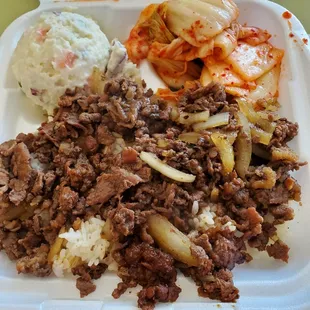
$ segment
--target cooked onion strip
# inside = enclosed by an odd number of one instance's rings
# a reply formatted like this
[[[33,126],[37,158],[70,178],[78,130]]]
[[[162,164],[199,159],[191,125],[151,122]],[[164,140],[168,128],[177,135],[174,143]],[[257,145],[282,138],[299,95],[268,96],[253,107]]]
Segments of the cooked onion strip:
[[[251,133],[249,124],[247,119],[241,112],[237,112],[239,113],[236,113],[236,118],[238,122],[239,125],[241,125],[241,128],[239,133],[235,144],[236,150],[236,159],[235,168],[238,174],[239,175],[244,179],[249,167],[251,161],[252,153],[252,148]]]
[[[277,176],[275,171],[274,171],[269,167],[263,167],[262,172],[262,179],[253,181],[250,184],[252,188],[257,189],[271,189],[275,186],[276,182],[276,178]]]
[[[178,123],[185,125],[191,125],[191,124],[203,122],[208,120],[210,115],[209,110],[205,111],[196,113],[191,113],[181,112],[178,121]]]
[[[178,139],[184,142],[185,142],[193,144],[197,144],[198,140],[201,138],[201,134],[194,132],[186,132],[188,133],[183,133],[178,136]]]
[[[255,142],[256,143],[260,143],[266,145],[268,145],[270,142],[273,135],[272,133],[269,133],[261,129],[254,126],[251,126],[251,133],[252,137]]]
[[[212,133],[211,138],[213,142],[217,148],[218,149],[223,166],[223,170],[224,174],[227,174],[232,172],[234,168],[235,163],[234,158],[234,151],[232,146],[227,138],[228,137],[224,134],[218,133],[214,132],[216,133]]]
[[[238,134],[236,133],[238,132],[229,132],[225,133],[225,134],[230,144],[233,145],[235,142]]]
[[[168,165],[162,161],[155,155],[151,153],[147,152],[141,152],[140,155],[141,160],[148,164],[150,166],[157,171],[170,178],[174,180],[179,182],[190,183],[194,182],[196,176],[182,172]]]
[[[65,233],[66,230],[64,226],[60,229],[59,234],[52,246],[51,245],[50,250],[48,254],[48,260],[49,264],[52,264],[55,256],[59,254],[62,248],[63,242],[65,239],[59,237],[59,235]]]
[[[147,221],[148,225],[148,232],[154,239],[162,249],[168,253],[175,259],[190,266],[198,266],[199,262],[197,258],[192,254],[192,250],[196,247],[190,240],[189,238],[180,231],[173,225],[164,217],[158,214],[154,214],[149,216]]]
[[[267,120],[262,118],[254,109],[251,103],[246,101],[244,98],[239,98],[235,99],[237,100],[239,107],[241,111],[247,118],[250,122],[261,127],[264,130],[269,133],[273,133],[276,127],[276,124]]]
[[[297,162],[299,159],[298,155],[291,149],[287,147],[283,147],[279,148],[273,147],[272,150],[272,161],[282,161]]]
[[[229,112],[226,112],[222,113],[216,114],[212,116],[205,122],[203,122],[195,124],[192,126],[195,132],[199,132],[203,130],[218,127],[223,126],[228,124],[230,115]]]
[[[160,148],[166,148],[169,144],[167,140],[165,139],[159,139],[157,142],[157,146]]]
[[[102,238],[107,239],[105,240],[111,241],[113,239],[112,228],[113,230],[111,219],[108,217],[102,229],[102,235],[101,233]]]
[[[252,147],[252,153],[257,156],[261,158],[266,160],[270,160],[271,159],[271,155],[266,149],[261,146],[263,145],[253,144]]]

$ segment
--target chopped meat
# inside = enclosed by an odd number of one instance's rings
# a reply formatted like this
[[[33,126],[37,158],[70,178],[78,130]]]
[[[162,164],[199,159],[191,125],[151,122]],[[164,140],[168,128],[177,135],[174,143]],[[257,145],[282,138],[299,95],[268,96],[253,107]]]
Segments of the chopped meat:
[[[74,275],[78,275],[82,277],[86,277],[90,276],[91,279],[99,279],[104,272],[106,271],[107,267],[107,265],[101,263],[97,265],[88,266],[87,264],[78,265],[78,266],[73,268],[72,270],[72,274]]]
[[[2,247],[5,251],[7,255],[11,260],[15,260],[20,258],[24,256],[25,254],[25,248],[18,243],[19,238],[17,233],[13,232],[9,232],[7,233],[2,233],[1,239]]]
[[[44,184],[44,175],[43,173],[39,171],[36,178],[35,182],[31,191],[34,195],[38,195],[42,191]]]
[[[79,119],[82,123],[89,124],[95,122],[100,122],[102,117],[100,113],[84,113],[86,112],[79,114]]]
[[[265,189],[259,190],[256,191],[256,199],[262,204],[268,204],[266,205],[273,204],[284,204],[288,202],[289,198],[289,192],[285,186],[283,185],[285,184],[281,184],[269,190]]]
[[[287,142],[288,142],[294,138],[298,133],[298,125],[297,123],[293,123],[289,121],[285,118],[282,118],[277,121],[277,125],[273,134],[273,136],[270,142],[269,146],[274,146],[278,147],[285,146]]]
[[[294,210],[290,207],[286,205],[280,205],[278,206],[274,206],[270,208],[271,214],[278,220],[289,221],[293,219],[294,217]]]
[[[31,179],[31,173],[32,169],[30,163],[31,159],[29,151],[26,145],[22,142],[16,145],[13,152],[12,161],[12,169],[15,176],[20,180],[26,183]]]
[[[32,232],[28,232],[25,237],[19,240],[17,242],[25,248],[28,255],[32,254],[33,250],[41,245],[42,239],[41,237],[37,235]]]
[[[112,173],[107,174],[103,174],[97,178],[97,183],[93,189],[88,196],[86,201],[89,206],[93,205],[106,202],[113,196],[119,196],[127,189],[138,184],[143,181],[140,177],[125,170],[119,168],[115,168]]]
[[[228,104],[226,101],[226,95],[224,87],[222,85],[215,83],[211,83],[206,87],[200,88],[193,92],[187,92],[183,98],[180,103],[181,107],[187,112],[198,112],[202,111],[209,110],[211,114],[215,114],[215,113],[220,111],[224,106]]]
[[[207,281],[202,284],[198,291],[200,296],[221,300],[225,302],[232,302],[236,300],[239,296],[239,290],[233,285],[232,278],[232,274],[228,270],[222,269],[219,271],[214,273],[214,277],[211,281]]]
[[[175,286],[167,287],[169,286],[160,285],[156,285],[158,286],[152,286],[142,289],[138,294],[138,305],[141,309],[145,310],[149,310],[154,309],[156,301],[163,302],[172,302],[176,301],[180,294],[181,290],[179,287]]]
[[[91,279],[86,279],[82,277],[78,277],[76,281],[76,286],[77,288],[80,292],[80,297],[82,298],[88,295],[96,290],[96,285],[92,283]]]
[[[92,166],[87,158],[84,154],[80,154],[76,163],[74,167],[73,168],[69,168],[67,173],[72,187],[79,189],[83,192],[87,191],[91,186],[93,181],[95,180],[96,176],[93,166]]]
[[[8,183],[9,185],[9,173],[4,169],[0,168],[0,196],[6,192],[9,188]]]
[[[135,212],[132,210],[125,208],[127,207],[120,206],[116,211],[113,217],[112,218],[112,223],[115,230],[125,236],[127,236],[131,234],[133,234],[134,228]]]
[[[90,135],[89,135],[85,137],[80,137],[77,142],[78,146],[84,151],[84,153],[88,154],[89,153],[95,153],[98,148],[98,144],[96,139]]]
[[[80,297],[82,298],[88,295],[93,292],[96,288],[96,284],[93,284],[92,279],[99,279],[103,273],[104,273],[107,268],[107,265],[101,263],[96,266],[95,265],[91,266],[86,265],[88,264],[83,264],[73,268],[72,270],[72,274],[74,275],[78,275],[81,277],[77,278],[76,285],[80,292]]]
[[[26,274],[29,273],[34,275],[38,277],[44,277],[50,275],[52,271],[50,264],[48,264],[47,257],[49,249],[49,247],[45,245],[43,245],[37,249],[34,254],[27,256],[25,256],[21,258],[17,261],[16,266],[18,273],[22,273]]]
[[[3,142],[0,146],[0,155],[7,157],[12,155],[14,151],[15,147],[17,143],[16,140],[8,140],[10,141]]]
[[[28,186],[25,182],[18,179],[11,179],[9,185],[11,188],[12,189],[9,194],[9,198],[12,203],[16,205],[18,205],[25,200],[25,199],[27,195],[27,190]]]
[[[182,291],[176,284],[178,269],[195,281],[200,296],[216,299],[225,302],[234,302],[239,296],[239,291],[234,285],[231,270],[238,264],[250,261],[252,257],[247,253],[247,245],[268,253],[271,257],[288,261],[288,246],[279,240],[269,246],[270,239],[277,240],[277,225],[293,219],[294,211],[288,204],[290,200],[300,201],[301,187],[289,173],[307,164],[298,162],[297,155],[292,163],[278,156],[276,161],[254,157],[245,177],[239,177],[236,171],[224,175],[222,160],[210,137],[214,130],[233,137],[232,133],[238,134],[240,127],[235,117],[239,107],[222,85],[211,83],[205,88],[194,82],[191,90],[185,91],[174,108],[164,100],[154,95],[133,81],[121,78],[107,80],[103,95],[92,94],[89,86],[66,91],[59,101],[59,108],[55,113],[53,119],[42,124],[37,134],[19,134],[16,139],[0,144],[0,247],[16,265],[18,272],[46,276],[52,271],[47,259],[50,248],[55,242],[62,227],[79,229],[81,222],[97,217],[106,221],[103,234],[110,242],[109,255],[102,260],[112,268],[116,268],[121,281],[111,295],[117,299],[129,288],[142,286],[138,295],[138,306],[144,310],[154,309],[156,302],[174,302]],[[153,214],[160,214],[191,239],[190,253],[199,262],[198,266],[189,266],[176,260],[167,252],[162,251],[148,224],[148,217]],[[171,120],[173,114],[202,112],[207,110],[211,116],[224,112],[230,112],[229,123],[219,129],[205,130],[196,143],[188,143],[179,139],[180,134],[190,132],[192,128]],[[151,152],[173,168],[196,175],[194,183],[174,182],[142,161],[138,156],[142,151]],[[84,263],[72,269],[72,273],[78,277],[76,284],[82,298],[97,289],[92,280],[100,278],[107,268],[105,263],[89,266]],[[298,126],[283,118],[275,121],[276,127],[269,145],[264,147],[265,152],[282,148],[290,152],[287,143],[298,133]]]
[[[212,259],[213,259],[215,265],[219,267],[231,270],[234,268],[236,263],[240,264],[244,262],[245,261],[245,257],[240,252],[232,240],[228,240],[228,239],[222,236],[219,236],[215,242],[214,246],[213,247]]]
[[[122,152],[122,160],[124,164],[131,164],[136,163],[138,158],[138,154],[137,151],[132,148],[128,147],[130,148],[125,148]]]
[[[248,240],[248,243],[251,247],[256,248],[260,251],[264,251],[265,250],[270,238],[274,236],[276,233],[276,228],[273,224],[266,222],[265,221],[262,225],[262,232],[259,234],[253,237]]]
[[[287,263],[289,258],[289,257],[288,253],[290,249],[285,243],[280,240],[277,240],[275,243],[266,247],[267,252],[270,257],[274,257],[275,259],[279,259]]]
[[[109,130],[107,126],[103,124],[100,124],[97,129],[97,139],[98,143],[106,145],[110,145],[114,143],[116,139]]]
[[[131,98],[131,100],[127,100],[126,95],[128,98],[128,91],[132,91],[134,87],[136,90],[136,85],[128,80],[122,79],[118,80],[112,80],[111,82],[107,82],[105,86],[105,91],[108,95],[112,95],[109,102],[103,103],[109,114],[112,118],[115,123],[119,126],[127,128],[132,128],[136,125],[139,110],[141,106],[141,101],[139,97],[143,98],[142,97],[142,93],[136,91],[135,98]],[[125,100],[121,97],[114,96],[120,93],[124,94]]]
[[[46,192],[52,191],[51,190],[54,184],[56,177],[55,173],[52,171],[46,171],[48,172],[44,174],[44,188]]]
[[[68,211],[74,208],[78,200],[78,193],[75,192],[68,187],[64,187],[60,189],[59,202],[60,210],[64,211]]]

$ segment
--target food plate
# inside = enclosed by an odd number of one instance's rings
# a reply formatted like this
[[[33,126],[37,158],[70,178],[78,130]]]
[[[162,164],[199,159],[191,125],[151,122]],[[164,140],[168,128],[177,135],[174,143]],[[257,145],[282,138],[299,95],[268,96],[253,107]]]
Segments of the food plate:
[[[182,292],[177,302],[173,304],[158,305],[157,309],[258,309],[310,309],[310,284],[308,280],[310,275],[310,248],[307,241],[310,237],[308,226],[310,195],[306,188],[310,181],[309,165],[295,175],[303,189],[302,205],[294,204],[296,213],[295,220],[288,225],[280,227],[280,236],[285,235],[284,239],[291,248],[289,265],[268,258],[265,253],[255,253],[255,258],[251,263],[237,267],[234,271],[235,284],[240,290],[241,297],[236,304],[221,304],[217,302],[197,297],[196,287],[187,279],[180,275],[178,282],[182,288]],[[10,69],[11,55],[21,35],[38,17],[42,11],[60,11],[69,6],[74,7],[77,13],[90,16],[97,20],[109,39],[116,37],[122,40],[126,39],[142,8],[153,1],[146,0],[99,1],[62,1],[42,0],[39,8],[17,19],[3,34],[0,41],[0,57],[2,61],[2,68],[0,76],[0,142],[13,138],[20,132],[33,132],[43,120],[42,111],[30,103],[19,89]],[[271,42],[286,51],[282,71],[279,100],[282,106],[281,114],[289,116],[292,121],[299,121],[300,133],[291,146],[299,153],[301,161],[310,161],[310,145],[308,141],[310,106],[310,96],[307,82],[310,78],[310,50],[307,44],[307,35],[299,21],[293,16],[289,19],[282,17],[285,9],[271,2],[262,0],[238,0],[237,3],[240,9],[240,22],[268,29],[273,36]],[[69,309],[135,309],[136,299],[135,290],[129,291],[118,300],[114,300],[111,293],[120,279],[109,273],[96,282],[97,290],[87,298],[80,300],[73,279],[67,278],[63,279],[49,278],[40,279],[23,276],[17,276],[15,266],[1,252],[0,281],[0,309]],[[161,83],[147,66],[141,71],[150,88],[156,89]]]

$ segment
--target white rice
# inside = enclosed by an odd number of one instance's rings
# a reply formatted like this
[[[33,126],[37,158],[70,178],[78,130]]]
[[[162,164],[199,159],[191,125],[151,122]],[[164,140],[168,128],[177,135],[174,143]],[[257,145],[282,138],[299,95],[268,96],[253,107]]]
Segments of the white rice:
[[[198,201],[194,201],[192,207],[192,214],[195,215],[199,212],[199,205]]]
[[[236,230],[236,226],[230,221],[226,223],[221,227],[224,228],[228,227],[230,231],[235,231]]]
[[[197,216],[193,218],[193,224],[195,229],[199,231],[205,231],[209,228],[214,226],[215,222],[214,219],[216,216],[216,214],[215,213],[211,211],[210,207],[203,207],[201,211]]]
[[[196,231],[203,232],[207,231],[210,228],[214,227],[218,225],[221,225],[218,220],[217,216],[215,212],[217,207],[216,204],[210,204],[206,207],[200,208],[199,205],[198,201],[194,201],[192,208],[192,213],[193,217],[190,221],[189,223]],[[236,227],[233,222],[230,221],[226,223],[220,228],[224,229],[227,227],[231,231],[235,231]]]
[[[97,265],[102,261],[107,254],[110,243],[101,237],[102,230],[106,222],[97,218],[91,218],[90,221],[82,222],[80,229],[75,231],[72,227],[68,232],[59,235],[59,237],[67,240],[66,247],[60,251],[60,254],[54,258],[53,266],[53,270],[56,276],[60,277],[64,276],[64,272],[71,272],[71,263],[74,258],[80,258],[84,262],[88,264],[88,266]]]
[[[106,264],[108,267],[107,269],[114,272],[118,271],[118,265],[117,263],[112,256],[110,252],[107,257],[104,258],[102,262]]]

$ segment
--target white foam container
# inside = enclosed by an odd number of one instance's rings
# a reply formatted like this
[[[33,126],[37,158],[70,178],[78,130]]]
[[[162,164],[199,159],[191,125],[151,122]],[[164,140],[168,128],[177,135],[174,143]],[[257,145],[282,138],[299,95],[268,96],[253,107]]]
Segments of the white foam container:
[[[159,304],[156,309],[176,309],[180,310],[201,309],[282,310],[310,310],[310,233],[309,224],[310,214],[309,165],[296,174],[303,190],[303,206],[294,203],[296,214],[295,220],[285,226],[279,228],[281,237],[291,247],[289,264],[273,260],[264,253],[255,252],[254,259],[251,263],[236,267],[233,271],[235,284],[240,290],[241,297],[236,304],[225,304],[198,297],[196,287],[192,282],[180,275],[178,282],[182,288],[182,292],[177,302],[173,304]],[[35,130],[44,118],[41,110],[33,105],[22,93],[13,77],[10,67],[11,56],[21,35],[38,17],[42,11],[60,11],[69,5],[76,7],[76,12],[93,17],[110,39],[117,37],[122,40],[126,39],[142,8],[155,0],[121,0],[117,2],[102,1],[65,3],[65,1],[42,0],[39,8],[20,17],[9,26],[0,39],[0,57],[1,61],[0,84],[0,142],[13,138],[20,132],[30,132]],[[273,35],[272,42],[286,51],[282,70],[279,99],[282,106],[281,114],[300,124],[300,133],[292,145],[302,159],[310,162],[310,96],[309,92],[310,70],[310,48],[301,41],[308,36],[299,21],[293,16],[289,22],[281,16],[285,9],[274,3],[264,0],[237,0],[240,10],[240,22],[267,29]],[[43,310],[123,310],[136,309],[136,290],[129,291],[118,300],[114,300],[111,293],[119,281],[118,277],[110,273],[105,273],[100,280],[96,281],[97,291],[80,301],[74,278],[59,279],[51,277],[41,279],[17,274],[14,263],[10,262],[3,253],[0,253],[0,310],[34,310],[38,309]],[[144,76],[150,87],[156,87],[160,82],[148,71]],[[292,31],[294,38],[288,36]]]

